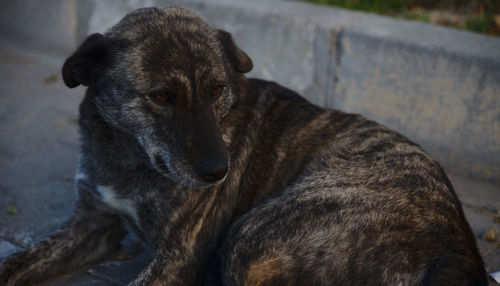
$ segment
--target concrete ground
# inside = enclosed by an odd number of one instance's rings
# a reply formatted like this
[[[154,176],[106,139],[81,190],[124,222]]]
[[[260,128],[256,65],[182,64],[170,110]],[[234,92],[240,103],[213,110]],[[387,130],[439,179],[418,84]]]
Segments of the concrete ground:
[[[51,57],[26,51],[0,40],[0,115],[0,261],[11,253],[34,243],[54,231],[70,217],[75,198],[73,179],[78,157],[77,108],[84,92],[83,88],[69,89],[64,86],[59,74],[64,59]],[[467,217],[475,233],[479,247],[486,263],[488,272],[500,270],[500,242],[498,238],[500,227],[500,187],[482,182],[474,181],[451,174],[450,177],[462,202]],[[83,269],[75,276],[59,278],[53,285],[122,285],[132,280],[145,266],[150,258],[149,251],[130,234],[123,243],[123,249],[106,262],[87,270]],[[495,238],[487,242],[482,236],[492,227],[497,231]]]

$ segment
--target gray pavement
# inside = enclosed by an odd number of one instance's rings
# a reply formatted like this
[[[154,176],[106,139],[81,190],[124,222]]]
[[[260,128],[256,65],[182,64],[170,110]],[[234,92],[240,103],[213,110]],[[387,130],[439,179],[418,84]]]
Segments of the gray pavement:
[[[73,179],[78,157],[77,108],[84,92],[84,88],[67,89],[62,82],[59,73],[64,59],[33,53],[15,46],[4,41],[0,41],[0,112],[0,260],[17,250],[29,246],[54,231],[70,217],[75,198]],[[484,241],[481,236],[492,227],[500,231],[500,186],[476,181],[472,181],[459,176],[450,175],[475,234],[489,272],[500,270],[500,241],[497,237],[493,242]],[[122,285],[133,279],[145,266],[150,258],[149,250],[130,234],[123,243],[123,249],[103,263],[87,270],[83,269],[76,275],[63,277],[50,284],[56,285]],[[13,214],[12,206],[16,207],[17,213]]]

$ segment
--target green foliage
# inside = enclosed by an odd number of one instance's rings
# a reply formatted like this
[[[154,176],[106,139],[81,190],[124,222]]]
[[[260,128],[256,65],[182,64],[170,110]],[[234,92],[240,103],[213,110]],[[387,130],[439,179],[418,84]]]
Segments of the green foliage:
[[[495,21],[495,16],[500,18],[500,0],[303,0],[310,2],[331,5],[348,9],[383,14],[415,20],[450,26],[487,34],[500,35],[500,24]],[[452,15],[457,15],[456,20],[451,21],[436,17],[436,11],[445,12]],[[432,19],[430,13],[434,13]]]
[[[426,22],[430,22],[430,17],[428,12],[424,11],[410,11],[412,10],[408,11],[403,14],[403,18],[419,21]]]
[[[18,212],[17,208],[13,205],[9,205],[7,208],[7,213],[11,214],[12,215],[16,215]]]
[[[495,23],[492,15],[490,14],[479,14],[481,15],[473,16],[469,17],[465,23],[466,29],[473,31],[484,33],[490,32],[491,28],[495,26]]]
[[[308,0],[311,2],[315,2],[315,3],[332,5],[349,9],[356,10],[379,13],[390,12],[402,10],[406,9],[408,0]]]

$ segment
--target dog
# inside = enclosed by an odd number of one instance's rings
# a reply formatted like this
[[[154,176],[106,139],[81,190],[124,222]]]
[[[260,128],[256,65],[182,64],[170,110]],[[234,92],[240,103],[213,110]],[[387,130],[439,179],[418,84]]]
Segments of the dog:
[[[443,169],[416,144],[391,129],[358,115],[315,106],[296,93],[275,83],[244,77],[252,68],[252,60],[236,45],[230,33],[211,27],[189,10],[174,7],[166,9],[146,8],[131,12],[104,34],[91,34],[66,61],[62,69],[63,80],[68,87],[88,86],[80,108],[81,155],[75,180],[78,196],[73,217],[58,231],[29,249],[14,254],[2,263],[0,285],[30,285],[99,262],[118,249],[128,226],[152,248],[152,261],[130,285],[482,285],[488,285],[484,265],[458,199]]]

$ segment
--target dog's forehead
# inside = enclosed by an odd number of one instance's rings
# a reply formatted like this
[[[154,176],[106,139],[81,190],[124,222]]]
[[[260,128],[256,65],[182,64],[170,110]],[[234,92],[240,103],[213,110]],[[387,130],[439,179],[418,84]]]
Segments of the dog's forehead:
[[[145,91],[154,89],[168,78],[189,78],[197,76],[225,77],[224,61],[221,53],[223,48],[217,37],[217,31],[208,25],[200,18],[188,10],[181,8],[170,8],[166,9],[149,8],[137,10],[129,14],[110,30],[110,35],[128,40],[132,46],[124,55],[122,64],[126,65],[127,73],[138,89]]]
[[[173,31],[193,31],[208,32],[213,29],[210,26],[194,13],[184,8],[178,7],[165,8],[167,9],[155,8],[146,8],[138,9],[129,13],[110,29],[107,33],[110,36],[125,39],[132,41],[136,41],[153,33],[157,33]]]

